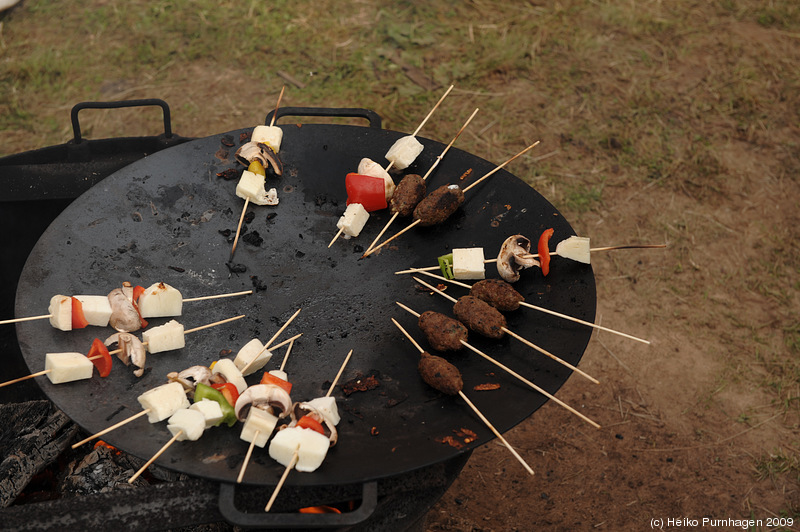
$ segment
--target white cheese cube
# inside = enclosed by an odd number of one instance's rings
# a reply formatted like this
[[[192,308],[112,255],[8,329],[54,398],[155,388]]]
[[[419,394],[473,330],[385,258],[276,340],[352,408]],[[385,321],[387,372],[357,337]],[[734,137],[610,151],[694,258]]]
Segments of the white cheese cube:
[[[264,349],[263,345],[259,340],[254,338],[244,345],[237,354],[233,361],[235,365],[242,373],[245,376],[252,374],[264,367],[271,358],[273,354],[268,350]]]
[[[335,398],[330,396],[325,396],[313,399],[307,403],[317,409],[328,421],[334,425],[338,425],[340,421],[340,416],[339,416]]]
[[[195,410],[203,414],[205,421],[205,429],[218,425],[224,417],[219,403],[215,401],[207,399],[206,399],[193,403],[190,407],[190,409]]]
[[[265,189],[265,177],[246,170],[244,170],[236,189],[236,195],[243,199],[250,199],[250,201],[258,205],[277,205],[279,202],[276,189],[272,188],[267,192]]]
[[[162,325],[145,330],[142,334],[142,341],[147,344],[147,350],[151,353],[155,353],[183,348],[185,344],[184,326],[175,320],[172,320]]]
[[[249,443],[254,442],[254,445],[263,448],[269,440],[278,422],[278,417],[264,410],[255,407],[251,407],[242,429],[240,436],[241,439]]]
[[[571,236],[566,239],[558,243],[556,247],[555,253],[560,256],[569,259],[587,264],[590,264],[590,238],[586,237]]]
[[[485,279],[485,268],[483,248],[475,247],[477,248],[465,248],[453,249],[453,274],[455,279],[460,280],[470,280]]]
[[[110,302],[107,296],[85,295],[77,295],[73,296],[80,301],[85,318],[90,325],[103,327],[108,326],[109,320],[112,313]]]
[[[56,295],[51,298],[48,309],[50,316],[49,320],[52,326],[63,331],[72,331],[72,302],[70,296]]]
[[[279,153],[283,134],[283,130],[277,126],[272,126],[260,125],[255,127],[251,137],[251,141],[265,144],[271,148],[275,153]]]
[[[271,370],[267,373],[288,382],[288,374],[280,369],[275,369],[277,370]]]
[[[173,436],[178,435],[177,440],[182,441],[186,440],[195,441],[201,437],[206,427],[206,422],[205,417],[201,412],[187,408],[176,411],[168,420],[167,429],[171,432]]]
[[[182,295],[177,289],[165,283],[154,283],[141,294],[138,300],[138,308],[143,318],[180,316],[182,313]]]
[[[151,423],[156,423],[168,418],[180,409],[188,409],[190,405],[183,387],[179,382],[170,382],[147,391],[140,395],[137,399],[143,409],[148,410],[148,421]]]
[[[57,384],[79,380],[88,379],[92,377],[94,365],[84,354],[75,352],[65,352],[61,353],[46,353],[45,368],[48,371],[47,376],[53,384]]]
[[[362,158],[358,166],[357,172],[358,174],[381,178],[384,180],[385,188],[385,197],[387,202],[391,201],[395,188],[395,183],[389,174],[382,166],[368,158]]]
[[[279,431],[272,439],[269,448],[269,456],[286,467],[292,460],[295,450],[298,450],[298,459],[295,469],[302,472],[310,472],[316,470],[322,463],[330,446],[329,438],[311,429],[298,427],[290,427]]]
[[[386,159],[394,162],[393,167],[401,170],[407,168],[417,157],[423,150],[423,145],[413,136],[409,135],[399,139],[393,144],[385,155]]]
[[[247,388],[247,384],[240,370],[236,366],[232,360],[223,358],[217,361],[212,368],[212,374],[220,374],[225,378],[227,382],[234,384],[240,394]]]
[[[357,237],[365,225],[369,217],[368,213],[361,203],[351,203],[346,209],[344,213],[337,223],[337,228],[343,230],[343,233],[351,237]]]

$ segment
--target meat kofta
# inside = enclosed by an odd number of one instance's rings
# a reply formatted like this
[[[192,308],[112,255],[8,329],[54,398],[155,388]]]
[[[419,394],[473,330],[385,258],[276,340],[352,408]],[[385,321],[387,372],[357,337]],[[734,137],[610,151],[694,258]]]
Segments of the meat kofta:
[[[456,318],[470,329],[484,336],[495,339],[500,339],[505,335],[506,322],[505,318],[498,310],[482,300],[470,295],[460,297],[453,308]]]
[[[485,279],[476,283],[471,287],[470,294],[471,295],[486,302],[500,311],[505,312],[517,310],[522,302],[524,301],[524,297],[505,281],[500,279]]]
[[[414,210],[413,215],[414,219],[420,221],[420,225],[425,226],[432,226],[443,222],[457,210],[465,202],[465,197],[462,189],[457,185],[443,185],[432,192],[419,203]]]
[[[416,207],[425,195],[426,191],[426,183],[420,175],[416,174],[407,174],[396,187],[390,201],[390,209],[392,214],[396,213],[403,217],[410,216]]]
[[[468,336],[468,329],[459,321],[443,314],[432,311],[425,311],[419,316],[418,325],[426,337],[431,346],[438,351],[456,351],[463,348],[462,340],[467,342]]]
[[[461,374],[458,369],[443,358],[423,352],[418,365],[418,370],[422,378],[428,385],[441,392],[450,395],[457,395],[463,389],[463,382]]]

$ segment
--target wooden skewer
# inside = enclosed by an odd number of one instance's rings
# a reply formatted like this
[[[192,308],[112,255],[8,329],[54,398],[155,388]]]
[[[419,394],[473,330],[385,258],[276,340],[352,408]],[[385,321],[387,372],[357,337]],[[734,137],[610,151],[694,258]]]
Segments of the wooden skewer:
[[[244,315],[240,315],[215,322],[190,329],[184,331],[184,335],[189,334],[194,332],[212,327],[233,321],[243,318],[246,315],[242,314]]]
[[[493,170],[488,173],[474,182],[462,190],[465,193],[470,189],[477,185],[484,180],[490,176],[497,172],[508,164],[538,145],[541,141],[537,141],[532,144],[500,165]]]
[[[25,376],[15,379],[1,383],[0,382],[0,387],[3,387],[20,382],[40,376],[45,375],[51,371],[50,369],[47,369]]]
[[[480,411],[466,396],[461,389],[458,394],[493,433],[526,469],[531,476],[535,474],[533,470],[502,435]],[[392,318],[392,320],[395,324],[422,354],[424,351],[421,347],[397,321]]]
[[[182,302],[193,302],[197,301],[215,299],[231,297],[239,296],[244,295],[249,295],[253,293],[253,290],[247,290],[238,292],[221,294],[183,299]]]
[[[240,234],[241,229],[248,205],[249,205],[250,198],[246,196],[245,200],[238,224],[230,256],[230,260],[232,260],[234,255]]]
[[[253,435],[252,439],[249,446],[238,476],[236,482],[241,483],[245,473],[254,448],[255,447],[255,443],[260,433],[260,430],[256,430]]]
[[[281,364],[279,368],[280,371],[283,371],[289,356],[294,344],[294,338],[293,338],[289,340],[289,343],[288,347]]]
[[[337,382],[342,374],[345,367],[349,361],[353,352],[352,348],[347,355],[337,374],[328,391],[324,397],[329,397],[332,393],[334,389]]]
[[[38,320],[43,319],[48,319],[52,317],[51,313],[46,315],[42,315],[29,317],[9,319],[0,321],[0,325],[6,324],[17,323],[28,321]]]
[[[289,473],[296,465],[299,458],[299,445],[298,445],[289,464],[286,467],[268,502],[265,508],[265,512],[269,512],[276,498],[287,478]]]
[[[341,227],[330,242],[327,247],[330,248],[333,244],[343,232],[345,228]]]
[[[120,427],[129,422],[149,413],[152,410],[148,408],[121,421],[84,439],[79,442],[72,445],[71,448],[74,449],[92,440],[108,433]]]
[[[479,355],[488,361],[502,369],[519,380],[548,398],[584,420],[596,428],[600,428],[600,425],[595,422],[560,400],[545,390],[498,361],[466,342],[461,340],[462,345]],[[420,314],[399,302],[396,302],[400,307],[419,318]]]
[[[599,384],[599,381],[576,367],[537,345],[511,331],[506,327],[502,327],[501,330],[514,338],[544,355],[561,364],[591,381],[596,384]],[[427,283],[417,277],[412,277],[416,281],[455,303],[458,300]]]
[[[480,109],[477,107],[472,114],[450,142],[436,159],[428,171],[422,178],[424,182],[441,161],[448,151],[466,128]],[[367,253],[371,250],[398,216],[399,212],[395,212],[367,249]]]
[[[303,309],[299,308],[273,336],[264,346],[250,361],[242,370],[241,370],[243,374],[258,358],[263,352],[267,350],[272,343],[288,326],[296,317]]]
[[[281,100],[285,90],[285,84],[282,88],[280,93],[276,104],[275,111],[273,114],[270,124],[270,126],[273,126],[275,122],[278,109],[280,105]]]
[[[528,308],[552,315],[577,323],[608,332],[637,341],[650,345],[650,341],[643,339],[618,331],[590,322],[525,302],[521,301],[519,304]],[[429,276],[433,278],[454,284],[469,289],[473,288],[469,284],[460,282],[456,280],[446,278],[442,276],[425,271],[412,269],[412,272]]]
[[[183,430],[179,430],[159,451],[155,454],[129,479],[128,483],[131,484],[164,452],[183,434]]]
[[[422,121],[415,131],[411,135],[415,137],[419,132],[428,120],[438,108],[444,100],[454,88],[454,85],[451,85],[446,91],[435,105]]]

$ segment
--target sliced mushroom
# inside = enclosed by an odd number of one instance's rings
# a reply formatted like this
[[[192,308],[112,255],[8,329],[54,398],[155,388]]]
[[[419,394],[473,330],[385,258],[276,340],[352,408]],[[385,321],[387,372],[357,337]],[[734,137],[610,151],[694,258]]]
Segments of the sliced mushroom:
[[[527,257],[530,251],[531,243],[529,239],[522,235],[512,235],[506,239],[501,247],[497,260],[497,268],[500,275],[504,280],[510,283],[516,282],[520,277],[520,270],[539,265],[539,262],[535,259]]]
[[[280,418],[285,417],[290,414],[292,403],[289,394],[283,389],[274,385],[262,384],[258,384],[249,387],[239,396],[234,407],[237,418],[241,421],[245,421],[250,408],[253,407],[265,410]]]
[[[172,372],[167,375],[167,379],[171,382],[177,382],[182,385],[190,398],[192,399],[197,383],[201,383],[210,386],[210,381],[211,373],[210,369],[204,366],[197,365],[188,368],[180,372]]]
[[[241,146],[235,154],[237,161],[247,167],[254,160],[258,160],[264,167],[271,166],[274,173],[279,176],[282,175],[282,162],[275,152],[264,143],[256,142],[251,141]]]
[[[131,362],[140,369],[134,371],[134,376],[141,377],[144,371],[146,356],[146,350],[143,343],[134,335],[123,332],[118,332],[106,339],[104,343],[107,347],[117,343],[120,350],[117,356],[127,367]]]
[[[138,312],[131,301],[120,287],[111,291],[108,295],[108,299],[112,309],[112,313],[109,319],[109,324],[116,330],[120,332],[132,332],[141,329],[141,320]]]
[[[338,441],[338,433],[334,424],[313,405],[307,402],[298,402],[293,405],[290,414],[291,418],[290,427],[296,425],[300,418],[310,415],[313,419],[322,424],[326,431],[326,435],[329,439],[331,447],[335,446]]]

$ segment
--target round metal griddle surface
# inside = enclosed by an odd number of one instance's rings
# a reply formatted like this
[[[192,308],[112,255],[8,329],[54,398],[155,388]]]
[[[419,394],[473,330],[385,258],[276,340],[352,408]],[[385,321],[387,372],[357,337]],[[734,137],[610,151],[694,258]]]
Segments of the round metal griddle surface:
[[[487,442],[494,436],[458,397],[443,396],[423,383],[416,371],[418,352],[389,320],[394,316],[424,347],[428,347],[412,316],[395,304],[397,300],[417,311],[436,310],[452,316],[452,304],[442,297],[417,290],[412,277],[393,274],[399,269],[434,265],[437,257],[456,248],[481,246],[490,259],[509,235],[521,233],[535,240],[544,228],[555,227],[554,243],[575,233],[564,218],[537,192],[503,169],[467,193],[467,203],[449,220],[437,227],[415,228],[375,255],[359,261],[361,253],[387,221],[389,212],[374,213],[358,240],[340,239],[327,249],[345,205],[344,177],[364,156],[383,163],[385,151],[402,133],[355,125],[283,125],[283,178],[268,177],[267,187],[277,187],[281,203],[274,207],[250,205],[254,217],[246,232],[257,231],[264,241],[259,247],[240,239],[234,261],[247,267],[246,273],[231,273],[226,265],[231,245],[219,231],[235,231],[243,203],[234,193],[237,180],[221,180],[216,173],[238,166],[233,156],[244,129],[197,140],[151,155],[109,176],[70,205],[45,232],[31,254],[19,282],[16,307],[18,317],[43,314],[52,295],[106,294],[125,280],[144,286],[163,281],[179,289],[186,298],[260,288],[252,296],[185,303],[180,321],[187,329],[241,314],[244,319],[187,335],[185,349],[148,355],[149,372],[137,379],[130,368],[116,362],[110,376],[52,386],[46,377],[36,378],[43,391],[80,426],[93,433],[142,410],[136,399],[143,392],[165,382],[166,373],[216,361],[224,349],[232,350],[231,358],[252,337],[267,341],[299,307],[303,310],[278,341],[301,332],[285,368],[294,384],[293,401],[323,396],[350,348],[354,354],[339,384],[361,375],[378,378],[379,387],[345,397],[339,386],[334,393],[340,409],[339,440],[317,472],[289,475],[290,485],[325,485],[361,482],[402,473],[450,458],[462,451],[440,441],[464,428],[479,435],[465,450]],[[464,375],[464,391],[501,432],[529,417],[546,399],[470,351],[449,356]],[[525,271],[515,287],[530,302],[592,322],[596,303],[592,267],[555,257],[546,280],[538,269]],[[199,441],[176,442],[157,460],[160,465],[191,475],[233,483],[249,445],[238,438],[241,426],[208,429]],[[591,329],[526,309],[507,314],[510,329],[576,365],[590,339]],[[43,369],[45,352],[87,352],[94,337],[107,338],[115,331],[93,327],[67,333],[54,329],[44,320],[16,325],[22,351],[31,372]],[[492,341],[471,334],[471,343],[554,394],[571,372],[515,340]],[[144,416],[102,437],[111,444],[146,460],[171,438],[165,423],[149,424]],[[453,148],[428,180],[430,189],[452,182],[471,168],[462,188],[497,165]],[[274,486],[284,469],[259,448],[255,449],[244,482]],[[426,149],[408,171],[424,174],[445,146],[420,137]],[[279,368],[285,348],[279,349],[265,370]],[[475,392],[474,385],[497,382],[498,390]],[[408,225],[408,220],[398,219],[387,236]],[[468,291],[452,285],[446,291],[458,298]],[[487,277],[498,277],[494,265],[487,264]],[[246,380],[253,385],[262,376],[260,371]],[[167,318],[150,319],[151,326],[167,322]],[[226,147],[222,140],[233,139],[236,147]]]

